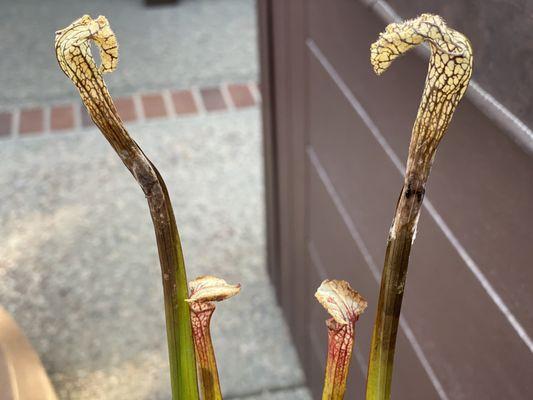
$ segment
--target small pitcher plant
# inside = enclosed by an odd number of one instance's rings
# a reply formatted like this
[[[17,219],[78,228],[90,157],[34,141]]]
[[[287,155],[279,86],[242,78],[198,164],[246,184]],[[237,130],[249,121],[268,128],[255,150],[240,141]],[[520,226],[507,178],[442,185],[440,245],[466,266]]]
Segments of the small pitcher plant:
[[[328,347],[325,377],[322,400],[342,400],[344,397],[352,353],[355,342],[355,325],[359,317],[367,307],[367,301],[345,281],[331,280],[324,280],[314,295],[332,317],[326,321],[328,332]]]
[[[200,381],[203,400],[221,400],[222,397],[217,366],[215,356],[214,349],[211,338],[210,325],[211,318],[216,308],[215,302],[223,301],[238,294],[240,290],[240,284],[234,285],[227,284],[225,280],[211,276],[202,276],[190,282],[189,287],[191,293],[189,299],[185,300],[189,303],[191,309],[192,327],[196,353],[196,358],[200,375]]]
[[[165,182],[154,165],[127,132],[102,77],[116,68],[118,63],[118,42],[105,17],[92,18],[86,15],[56,33],[55,48],[59,66],[77,88],[91,118],[136,180],[147,198],[156,236],[162,275],[170,368],[172,400],[198,400],[201,395],[204,400],[222,400],[222,394],[209,324],[217,302],[235,296],[240,290],[240,285],[229,285],[222,279],[211,276],[202,276],[188,283],[182,249],[174,214]],[[418,18],[400,23],[390,24],[371,47],[371,64],[378,75],[384,72],[394,60],[415,46],[427,42],[431,50],[431,58],[422,99],[412,132],[404,182],[388,238],[376,319],[373,332],[367,380],[366,400],[389,400],[396,339],[411,247],[414,241],[426,185],[437,148],[447,129],[455,109],[466,91],[472,72],[472,52],[470,43],[464,35],[448,27],[439,16],[423,14]],[[327,360],[322,400],[343,400],[355,339],[355,324],[367,306],[367,301],[345,281],[325,280],[314,295],[332,317],[326,321],[328,332]],[[97,66],[91,53],[91,40],[100,50],[101,65]],[[198,383],[197,368],[200,374],[200,392]]]

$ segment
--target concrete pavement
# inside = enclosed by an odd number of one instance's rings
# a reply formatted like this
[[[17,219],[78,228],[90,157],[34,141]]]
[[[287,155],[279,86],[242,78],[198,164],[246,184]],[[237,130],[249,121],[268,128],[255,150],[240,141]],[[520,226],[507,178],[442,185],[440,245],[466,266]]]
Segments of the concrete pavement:
[[[19,0],[0,2],[0,87],[0,110],[18,105],[30,105],[44,102],[77,99],[75,91],[57,66],[54,49],[54,32],[85,14],[107,16],[118,38],[120,49],[119,69],[105,78],[114,97],[140,90],[157,90],[169,87],[188,88],[192,85],[207,86],[225,81],[236,82],[256,80],[258,68],[257,61],[255,2],[251,0],[180,0],[177,5],[146,8],[143,0],[93,0],[89,1],[57,0]]]
[[[0,204],[0,302],[13,314],[40,354],[61,399],[169,399],[169,388],[161,286],[156,247],[147,205],[140,189],[97,130],[93,129],[79,133],[6,141],[0,147],[3,168],[0,172],[1,199]],[[245,393],[267,393],[257,398],[266,398],[270,388],[276,388],[276,398],[284,399],[283,387],[302,394],[303,376],[265,270],[263,194],[258,110],[251,109],[136,125],[132,134],[159,168],[169,187],[182,237],[190,277],[209,273],[243,285],[242,294],[219,306],[213,320],[213,333],[224,391],[228,396],[236,398]]]

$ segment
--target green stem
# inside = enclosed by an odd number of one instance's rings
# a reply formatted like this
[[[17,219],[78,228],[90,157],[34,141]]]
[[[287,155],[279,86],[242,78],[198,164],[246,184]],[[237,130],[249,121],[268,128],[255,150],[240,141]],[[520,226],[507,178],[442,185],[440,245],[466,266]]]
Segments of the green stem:
[[[169,218],[171,233],[167,240],[163,232],[157,233],[158,229],[152,212],[163,276],[163,283],[167,337],[169,352],[172,399],[176,400],[184,398],[194,400],[199,399],[196,369],[195,366],[196,362],[192,336],[191,319],[189,306],[185,301],[188,297],[188,292],[186,271],[181,243],[170,200],[167,190],[161,177],[160,179],[168,202]],[[172,260],[169,264],[169,255]],[[155,170],[159,177],[159,173]]]

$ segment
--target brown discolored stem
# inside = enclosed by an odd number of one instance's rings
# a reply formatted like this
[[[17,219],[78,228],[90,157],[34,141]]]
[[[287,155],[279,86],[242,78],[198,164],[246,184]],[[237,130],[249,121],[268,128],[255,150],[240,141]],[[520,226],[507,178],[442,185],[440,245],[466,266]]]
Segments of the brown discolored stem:
[[[118,61],[118,44],[106,18],[101,16],[94,20],[86,14],[66,28],[56,32],[55,50],[58,62],[62,70],[74,83],[92,119],[139,184],[147,199],[154,227],[162,273],[172,392],[172,399],[198,400],[198,393],[194,347],[193,343],[189,308],[185,301],[188,296],[187,280],[181,244],[169,195],[165,184],[160,174],[138,145],[129,135],[120,118],[102,77],[103,73],[109,72],[115,69]],[[90,50],[91,39],[100,49],[101,66],[97,67]]]
[[[466,91],[472,72],[472,51],[468,39],[460,33],[448,27],[439,16],[424,14],[417,18],[402,23],[389,25],[379,38],[371,47],[371,62],[377,74],[381,74],[390,66],[391,62],[411,48],[425,41],[429,43],[431,50],[431,56],[425,86],[417,116],[413,127],[403,187],[397,204],[394,218],[389,234],[381,283],[377,314],[373,332],[367,380],[366,400],[388,400],[390,396],[396,339],[411,247],[416,235],[416,231],[426,185],[435,155],[436,150],[447,129],[455,109]]]
[[[211,318],[216,307],[214,303],[209,302],[207,303],[191,303],[191,314],[194,340],[196,352],[196,358],[201,380],[202,396],[202,400],[222,400],[222,397],[215,355],[210,330],[210,324]]]

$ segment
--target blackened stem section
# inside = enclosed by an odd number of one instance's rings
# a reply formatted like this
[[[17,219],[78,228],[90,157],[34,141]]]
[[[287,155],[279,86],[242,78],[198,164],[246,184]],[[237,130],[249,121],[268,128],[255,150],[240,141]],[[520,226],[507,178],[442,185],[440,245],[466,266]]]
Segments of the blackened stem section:
[[[412,243],[416,234],[416,228],[425,191],[425,182],[429,173],[429,167],[423,177],[411,174],[406,178],[399,198],[393,223],[388,239],[383,272],[382,274],[378,309],[373,333],[367,380],[367,399],[389,399],[390,397],[395,348],[410,253]]]

